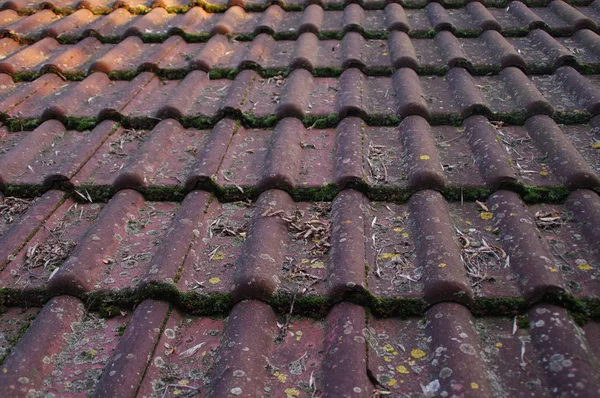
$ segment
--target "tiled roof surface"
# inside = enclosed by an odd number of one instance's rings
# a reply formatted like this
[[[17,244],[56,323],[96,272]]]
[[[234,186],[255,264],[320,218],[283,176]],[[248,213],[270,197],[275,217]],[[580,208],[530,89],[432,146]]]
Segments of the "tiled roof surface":
[[[519,2],[329,1],[48,0],[44,2],[0,1],[0,396],[200,397],[598,397],[600,393],[600,0]]]

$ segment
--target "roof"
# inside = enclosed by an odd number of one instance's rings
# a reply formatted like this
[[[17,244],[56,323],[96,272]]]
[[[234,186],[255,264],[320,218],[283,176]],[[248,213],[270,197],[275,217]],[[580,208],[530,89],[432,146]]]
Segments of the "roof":
[[[17,0],[0,4],[0,396],[163,397],[167,396],[326,397],[518,397],[522,396],[595,397],[600,395],[600,30],[600,1],[474,2],[377,1],[220,1],[154,0],[29,2]]]

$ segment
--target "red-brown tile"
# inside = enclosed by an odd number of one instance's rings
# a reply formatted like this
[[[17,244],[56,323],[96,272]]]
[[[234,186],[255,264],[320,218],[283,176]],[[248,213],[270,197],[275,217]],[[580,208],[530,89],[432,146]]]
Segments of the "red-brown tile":
[[[225,335],[225,339],[218,350],[207,391],[210,396],[256,396],[264,393],[265,381],[265,365],[264,356],[270,357],[277,326],[275,315],[269,306],[259,301],[245,301],[235,306],[229,318]]]
[[[270,190],[261,195],[255,208],[251,225],[244,244],[244,256],[240,258],[236,264],[236,271],[234,275],[232,294],[233,299],[237,301],[241,299],[247,298],[268,300],[276,292],[278,285],[276,277],[279,264],[283,264],[284,256],[284,249],[287,238],[287,225],[277,214],[290,212],[293,203],[289,195],[283,191],[277,190]]]
[[[67,131],[59,121],[51,120],[44,123],[32,132],[19,134],[20,141],[13,146],[9,151],[0,157],[0,167],[6,172],[0,180],[6,184],[21,184],[40,185],[45,189],[56,183],[70,182],[73,177],[95,153],[102,144],[117,128],[115,122],[107,121],[100,124],[90,132]]]
[[[411,231],[415,238],[415,248],[417,255],[418,265],[423,268],[424,299],[430,303],[450,300],[468,303],[472,299],[473,293],[470,285],[467,281],[466,273],[461,261],[459,248],[453,237],[454,233],[447,206],[441,195],[434,191],[422,191],[412,195],[409,204],[409,213],[415,215],[410,220]]]
[[[329,273],[329,295],[336,300],[340,299],[348,292],[366,290],[365,271],[365,261],[366,257],[365,246],[365,219],[361,209],[366,203],[365,197],[360,192],[353,190],[346,190],[338,194],[332,205],[331,254],[331,267]]]
[[[332,308],[327,318],[327,333],[325,343],[325,356],[323,361],[324,371],[323,397],[353,396],[357,394],[370,396],[373,391],[373,386],[366,375],[366,343],[363,333],[366,327],[364,310],[355,304],[341,303]]]
[[[534,144],[547,159],[550,166],[553,170],[555,174],[559,176],[560,182],[570,189],[581,188],[592,188],[600,186],[600,178],[585,161],[581,155],[554,121],[550,117],[541,115],[529,118],[526,123],[525,127],[532,138]]]
[[[519,273],[518,283],[523,296],[529,300],[538,300],[546,293],[559,292],[563,290],[562,284],[558,275],[558,270],[551,259],[546,245],[543,239],[530,239],[536,236],[541,237],[534,220],[519,198],[517,194],[507,191],[497,191],[488,202],[490,212],[482,213],[483,218],[493,217],[494,227],[498,229],[500,240],[507,248],[506,253],[510,256],[509,263]]]
[[[2,215],[0,227],[0,266],[3,268],[26,242],[29,237],[47,220],[60,203],[63,198],[64,194],[59,191],[53,190],[46,193],[39,198],[31,200],[8,197],[2,197],[1,205],[2,211]]]
[[[145,373],[151,357],[154,351],[169,310],[169,304],[152,300],[146,300],[137,307],[123,334],[106,364],[98,381],[94,393],[94,397],[129,397],[136,393],[142,377]]]
[[[192,391],[204,391],[203,384],[208,372],[212,369],[226,324],[225,320],[202,317],[189,316],[174,309],[171,313],[159,338],[158,342],[138,391],[138,397],[149,397],[159,395],[171,396]]]
[[[486,372],[478,336],[472,317],[468,309],[457,303],[439,303],[427,310],[427,325],[426,329],[431,337],[431,358],[432,365],[431,373],[439,375],[439,382],[435,385],[440,389],[431,392],[438,393],[459,394],[465,397],[489,397],[493,396],[488,376]]]
[[[565,309],[554,306],[541,304],[535,307],[529,311],[529,318],[531,326],[532,345],[536,351],[538,360],[544,370],[546,381],[554,394],[569,395],[593,396],[600,392],[600,388],[594,363],[595,359],[590,354],[586,346],[583,332],[568,315]]]
[[[12,350],[8,357],[4,360],[0,377],[0,386],[4,396],[25,395],[31,388],[42,389],[46,378],[52,384],[51,372],[57,367],[57,360],[74,359],[73,357],[63,359],[60,354],[71,351],[77,342],[72,339],[87,334],[80,328],[72,330],[73,324],[81,325],[84,317],[84,306],[78,299],[66,296],[60,296],[49,301],[29,327],[28,331]],[[82,352],[82,359],[87,360],[85,348]],[[88,362],[96,358],[95,354]]]
[[[439,166],[441,163],[436,149],[433,135],[429,123],[423,118],[419,116],[409,116],[403,120],[400,126],[400,137],[406,158],[404,164],[409,186],[411,189],[443,189],[446,184],[446,180],[442,170]]]

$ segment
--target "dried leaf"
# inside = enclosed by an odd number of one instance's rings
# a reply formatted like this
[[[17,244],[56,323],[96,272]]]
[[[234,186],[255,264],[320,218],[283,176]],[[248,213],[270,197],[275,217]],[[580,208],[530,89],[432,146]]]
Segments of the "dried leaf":
[[[201,347],[205,345],[205,341],[201,343],[196,345],[180,353],[179,356],[182,360],[183,359],[190,357],[196,353]]]

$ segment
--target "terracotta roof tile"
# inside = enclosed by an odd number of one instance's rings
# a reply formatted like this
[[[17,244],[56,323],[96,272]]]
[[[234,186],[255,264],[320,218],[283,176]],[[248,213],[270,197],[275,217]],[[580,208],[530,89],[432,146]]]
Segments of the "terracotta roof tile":
[[[525,395],[594,397],[600,394],[600,306],[600,161],[599,1],[403,1],[125,0],[51,0],[40,2],[13,0],[0,5],[0,396],[82,395],[126,397],[206,396],[348,397],[417,396],[511,397]]]

